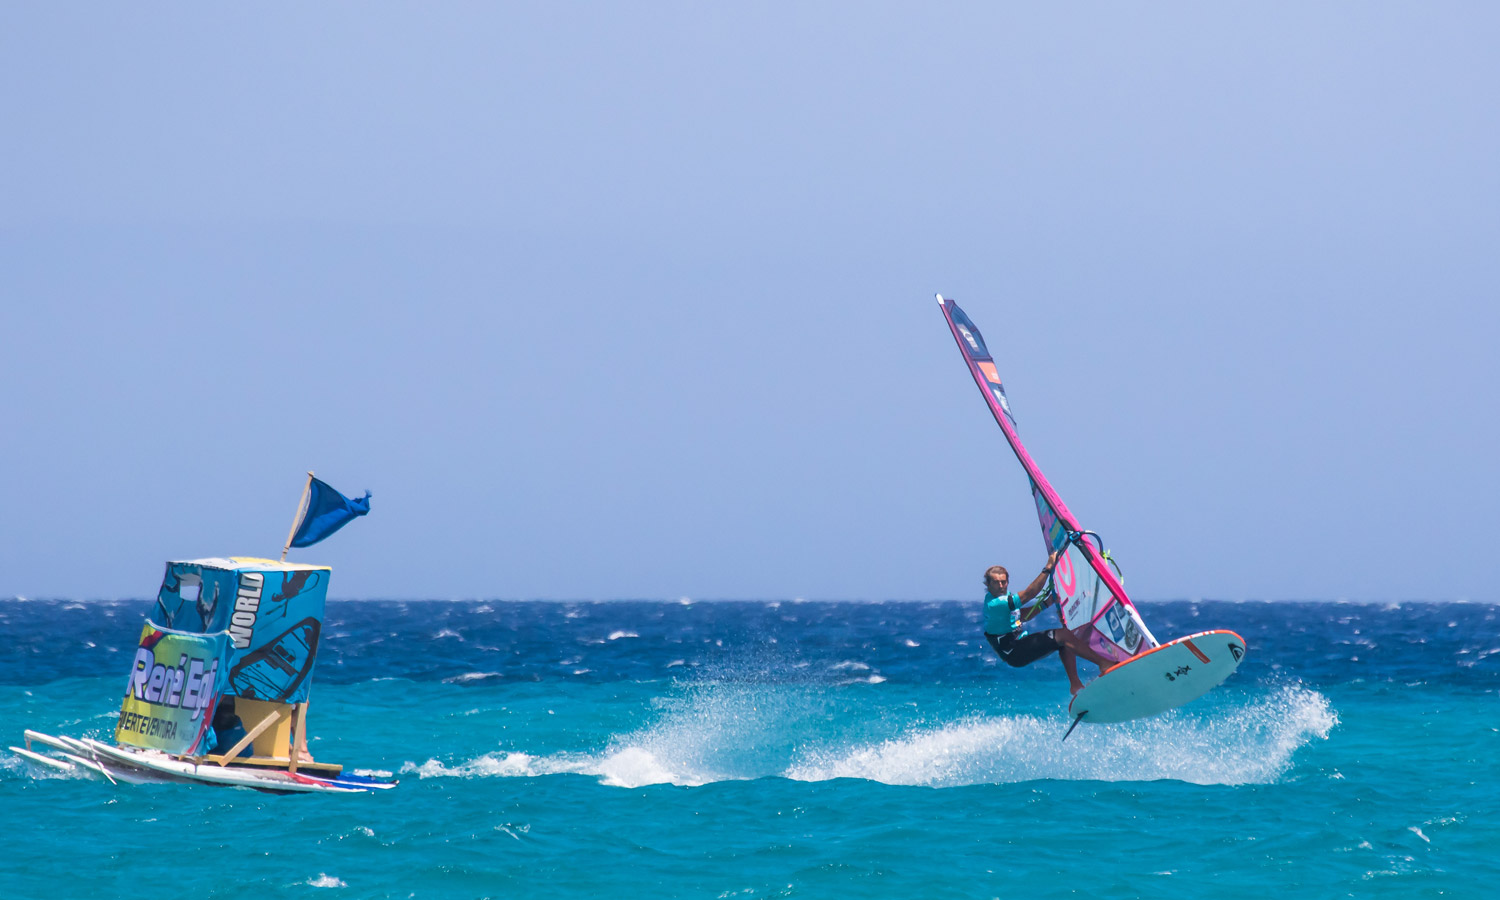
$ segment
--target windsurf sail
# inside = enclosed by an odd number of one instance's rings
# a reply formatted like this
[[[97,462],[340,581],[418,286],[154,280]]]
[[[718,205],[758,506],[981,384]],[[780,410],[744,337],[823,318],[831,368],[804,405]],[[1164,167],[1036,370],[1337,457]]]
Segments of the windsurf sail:
[[[1098,652],[1111,659],[1122,660],[1158,645],[1125,591],[1112,560],[1108,559],[1096,534],[1083,530],[1022,444],[1000,376],[979,329],[952,300],[936,297],[969,369],[1002,432],[1028,476],[1048,552],[1059,551],[1059,558],[1048,588],[1056,594],[1062,625],[1087,641]]]

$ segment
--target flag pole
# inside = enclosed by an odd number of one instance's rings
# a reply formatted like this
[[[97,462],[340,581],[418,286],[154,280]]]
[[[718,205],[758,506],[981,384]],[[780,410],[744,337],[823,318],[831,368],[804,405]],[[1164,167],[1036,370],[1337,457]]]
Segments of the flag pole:
[[[315,473],[310,469],[307,473],[308,478],[298,505],[298,509],[281,554],[281,561],[284,562],[298,527],[301,523],[307,509],[311,484]]]

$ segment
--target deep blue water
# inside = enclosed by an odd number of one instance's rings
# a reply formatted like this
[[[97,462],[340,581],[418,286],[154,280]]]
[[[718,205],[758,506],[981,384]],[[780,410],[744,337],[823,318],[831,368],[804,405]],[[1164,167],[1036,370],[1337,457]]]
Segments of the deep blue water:
[[[1498,879],[1500,608],[1481,604],[1409,604],[1153,602],[1141,608],[1158,639],[1217,627],[1238,630],[1251,649],[1238,674],[1208,697],[1163,717],[1115,726],[1083,726],[1063,745],[1067,686],[1055,658],[1019,671],[1001,665],[978,638],[978,601],[931,603],[711,602],[330,602],[312,705],[313,750],[319,758],[399,775],[402,786],[384,795],[271,797],[248,791],[164,785],[126,787],[37,773],[13,758],[0,763],[0,896],[365,897],[661,896],[758,897],[1265,896],[1489,897]],[[23,729],[107,738],[148,602],[0,601],[0,736],[19,744]]]

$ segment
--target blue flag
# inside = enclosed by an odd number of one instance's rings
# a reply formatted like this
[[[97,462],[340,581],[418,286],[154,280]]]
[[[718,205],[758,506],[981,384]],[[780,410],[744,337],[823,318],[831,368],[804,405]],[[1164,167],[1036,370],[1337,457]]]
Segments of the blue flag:
[[[300,548],[313,545],[328,537],[352,520],[369,512],[371,495],[367,490],[363,498],[351,500],[321,480],[314,477],[310,479],[310,491],[307,509],[289,545]]]

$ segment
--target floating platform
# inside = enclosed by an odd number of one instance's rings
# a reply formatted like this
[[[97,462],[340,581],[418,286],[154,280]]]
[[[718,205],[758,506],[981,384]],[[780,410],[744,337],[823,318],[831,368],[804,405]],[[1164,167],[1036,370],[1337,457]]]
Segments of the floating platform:
[[[159,751],[116,746],[92,739],[52,736],[27,729],[25,733],[27,747],[10,747],[11,752],[29,763],[53,772],[73,772],[125,783],[191,783],[246,788],[278,794],[325,792],[355,793],[393,789],[397,780],[361,774],[345,774],[341,765],[301,761],[294,768],[289,759],[238,757],[231,760],[210,756],[194,758],[177,757]],[[55,757],[34,751],[34,742],[56,752]]]

